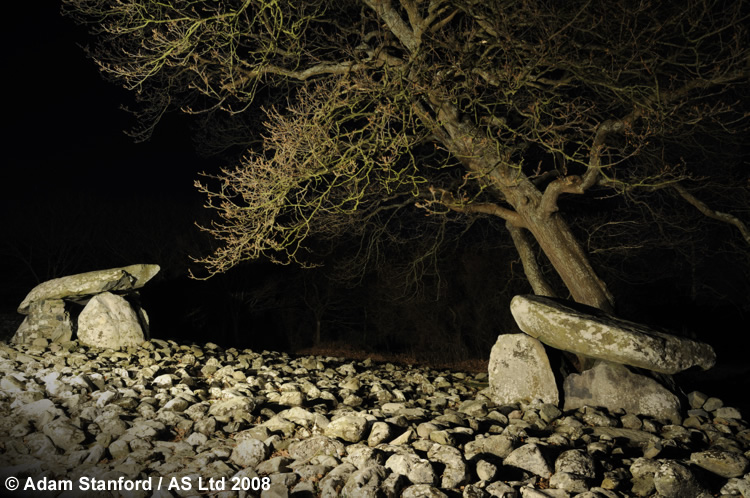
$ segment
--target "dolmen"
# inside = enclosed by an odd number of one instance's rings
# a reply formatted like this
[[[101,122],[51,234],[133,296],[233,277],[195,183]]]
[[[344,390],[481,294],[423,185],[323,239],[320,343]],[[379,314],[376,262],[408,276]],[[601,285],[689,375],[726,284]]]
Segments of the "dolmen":
[[[572,302],[532,295],[518,295],[511,300],[511,312],[523,334],[501,334],[491,352],[489,367],[490,393],[496,403],[503,404],[536,399],[559,406],[562,398],[563,410],[595,406],[679,422],[681,414],[679,397],[656,379],[696,367],[707,370],[714,366],[717,357],[709,344],[672,335]],[[562,380],[562,397],[544,345],[595,361],[591,369],[569,374]]]
[[[137,290],[141,288],[159,272],[160,266],[153,264],[137,264],[129,266],[77,274],[46,281],[33,288],[18,307],[18,312],[26,316],[11,340],[15,344],[32,344],[36,341],[45,343],[70,341],[75,336],[80,343],[101,348],[122,349],[142,343],[148,334],[148,316],[139,303]]]

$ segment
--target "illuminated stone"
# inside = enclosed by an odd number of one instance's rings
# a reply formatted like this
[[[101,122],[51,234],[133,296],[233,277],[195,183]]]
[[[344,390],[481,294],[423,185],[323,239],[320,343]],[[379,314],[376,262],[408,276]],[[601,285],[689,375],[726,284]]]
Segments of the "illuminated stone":
[[[591,308],[586,311],[581,311],[582,306],[575,303],[565,304],[553,299],[538,296],[525,295],[514,297],[511,303],[511,311],[520,329],[527,334],[552,347],[577,354],[669,374],[677,373],[697,365],[706,371],[715,365],[716,356],[711,346],[704,343],[656,331],[644,325],[620,319]]]

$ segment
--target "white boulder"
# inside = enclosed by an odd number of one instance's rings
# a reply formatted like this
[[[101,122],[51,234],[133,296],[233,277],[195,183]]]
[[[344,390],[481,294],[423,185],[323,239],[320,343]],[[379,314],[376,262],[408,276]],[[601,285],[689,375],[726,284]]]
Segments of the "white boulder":
[[[488,369],[490,393],[493,401],[499,405],[513,403],[524,400],[540,399],[544,402],[557,405],[559,400],[559,394],[546,352],[541,342],[525,334],[504,334],[499,336],[491,351]]]
[[[138,317],[135,311],[125,299],[121,297],[108,292],[104,292],[92,298],[82,311],[78,319],[78,340],[83,344],[103,348],[121,349],[141,344],[145,339]]]

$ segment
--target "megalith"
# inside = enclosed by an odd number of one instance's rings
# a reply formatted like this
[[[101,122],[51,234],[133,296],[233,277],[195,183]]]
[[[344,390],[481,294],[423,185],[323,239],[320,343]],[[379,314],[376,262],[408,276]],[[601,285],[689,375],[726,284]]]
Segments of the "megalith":
[[[511,300],[511,311],[520,329],[527,334],[552,347],[592,358],[633,366],[667,374],[674,374],[697,365],[704,370],[710,369],[715,364],[716,356],[711,345],[657,331],[644,325],[624,320],[593,309],[591,313],[580,311],[575,303],[565,304],[553,299],[534,295],[518,295]]]
[[[140,345],[145,339],[138,316],[135,311],[123,297],[108,292],[104,292],[93,297],[84,308],[78,319],[78,325],[77,338],[83,344],[102,348],[121,349]]]
[[[514,403],[519,401],[539,399],[546,403],[559,404],[559,394],[549,360],[541,342],[534,338],[524,334],[502,334],[498,338],[491,351],[488,369],[490,396],[495,403],[500,405]]]

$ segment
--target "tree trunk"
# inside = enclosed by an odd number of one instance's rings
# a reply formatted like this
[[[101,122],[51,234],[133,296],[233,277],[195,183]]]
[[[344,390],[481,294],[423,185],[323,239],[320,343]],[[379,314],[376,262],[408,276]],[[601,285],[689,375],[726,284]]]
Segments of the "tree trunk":
[[[542,193],[519,168],[511,164],[494,143],[481,129],[467,120],[461,119],[458,111],[448,100],[433,96],[432,102],[434,114],[420,112],[421,118],[452,154],[462,162],[468,171],[481,177],[497,191],[500,197],[514,209],[509,209],[496,205],[492,212],[517,227],[524,227],[532,234],[570,292],[575,301],[610,312],[614,311],[614,300],[605,283],[599,278],[582,248],[559,213],[550,211],[549,206],[542,206]],[[540,292],[548,292],[547,286],[538,286]]]
[[[531,286],[534,294],[542,296],[553,297],[558,297],[543,275],[528,238],[523,228],[516,227],[509,220],[506,224],[506,226],[514,243],[515,248],[519,254],[525,275]]]
[[[575,301],[609,312],[614,312],[614,300],[606,285],[599,277],[591,265],[589,259],[561,216],[557,212],[547,216],[526,216],[521,212],[522,217],[527,218],[526,225],[561,278]]]

